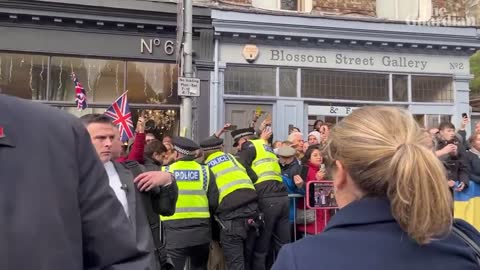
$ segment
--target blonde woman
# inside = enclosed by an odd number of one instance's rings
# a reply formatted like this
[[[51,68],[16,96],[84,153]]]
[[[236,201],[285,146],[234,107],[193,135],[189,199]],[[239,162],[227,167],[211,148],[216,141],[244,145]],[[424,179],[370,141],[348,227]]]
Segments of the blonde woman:
[[[340,209],[328,224],[323,233],[283,247],[272,270],[328,269],[333,270],[393,270],[458,269],[467,270],[479,269],[473,250],[455,234],[451,233],[453,221],[452,214],[452,197],[449,191],[443,166],[432,151],[425,146],[425,133],[418,126],[411,114],[404,110],[391,107],[367,107],[356,110],[333,128],[325,149],[327,168],[332,176],[336,200]],[[474,228],[460,221],[455,225],[462,228],[474,241],[479,241],[478,234]]]

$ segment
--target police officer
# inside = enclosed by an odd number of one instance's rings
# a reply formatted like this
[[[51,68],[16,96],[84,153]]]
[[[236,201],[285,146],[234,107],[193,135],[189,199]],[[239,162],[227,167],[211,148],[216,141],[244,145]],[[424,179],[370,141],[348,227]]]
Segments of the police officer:
[[[199,144],[204,152],[205,164],[209,166],[215,177],[216,185],[219,192],[218,206],[215,218],[219,224],[221,229],[220,234],[220,239],[223,248],[226,264],[226,269],[231,270],[240,270],[249,269],[250,260],[252,255],[257,231],[261,222],[259,219],[257,197],[254,186],[245,169],[237,160],[233,155],[222,152],[223,146],[223,140],[215,137],[210,137]]]
[[[163,167],[162,170],[172,173],[176,178],[179,191],[175,214],[169,217],[161,216],[161,221],[165,228],[167,253],[171,257],[176,269],[182,270],[185,264],[186,258],[190,257],[191,269],[206,269],[209,253],[209,245],[211,238],[210,209],[215,209],[218,201],[218,191],[215,187],[215,180],[211,172],[207,166],[201,165],[195,161],[196,155],[199,148],[198,144],[184,137],[174,137],[173,142],[175,153],[175,161],[173,164]]]
[[[234,147],[240,150],[237,154],[240,162],[246,169],[257,191],[259,208],[264,215],[265,224],[260,235],[255,245],[252,267],[255,270],[265,270],[271,245],[273,250],[276,254],[282,245],[290,242],[289,221],[289,204],[287,191],[285,186],[282,181],[281,172],[277,157],[270,145],[267,144],[267,140],[271,135],[271,131],[265,128],[261,135],[261,139],[253,139],[253,128],[234,130],[231,134],[234,140]]]

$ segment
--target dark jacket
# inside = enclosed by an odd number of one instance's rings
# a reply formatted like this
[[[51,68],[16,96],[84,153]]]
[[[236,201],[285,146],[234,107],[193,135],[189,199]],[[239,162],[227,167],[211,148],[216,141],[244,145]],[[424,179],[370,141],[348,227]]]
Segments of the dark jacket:
[[[286,186],[288,194],[290,195],[289,198],[290,203],[289,208],[289,219],[290,223],[294,223],[296,215],[296,206],[298,202],[304,200],[303,196],[305,195],[305,187],[298,188],[295,184],[293,178],[296,175],[301,175],[302,167],[296,158],[292,163],[284,165],[280,164],[282,172],[282,176],[283,184]]]
[[[463,145],[455,139],[455,143],[458,148],[456,156],[449,154],[439,157],[440,161],[444,164],[445,169],[446,168],[448,180],[459,181],[465,183],[466,187],[468,187],[469,181],[468,170],[466,165],[466,161],[465,157],[466,151]],[[440,150],[447,146],[450,143],[446,141],[436,137],[436,151]]]
[[[142,194],[135,186],[133,181],[134,177],[131,171],[124,167],[121,163],[113,162],[115,168],[122,184],[126,186],[126,196],[128,205],[129,217],[132,225],[136,233],[137,244],[139,248],[150,251],[149,258],[151,269],[160,269],[154,253],[155,248],[153,238],[144,204],[143,205]],[[152,206],[157,210],[162,207],[159,203],[160,199],[158,196],[152,197]]]
[[[285,165],[280,164],[281,170],[282,175],[289,178],[292,178],[292,180],[295,175],[301,175],[302,166],[300,164],[296,158],[294,161],[289,164],[285,164]]]
[[[337,270],[402,270],[406,269],[413,270],[423,270],[428,269],[445,270],[458,269],[467,270],[480,269],[476,263],[473,251],[457,237],[453,235],[441,240],[436,240],[425,246],[421,246],[412,240],[408,236],[399,226],[392,216],[389,203],[386,199],[372,198],[367,198],[354,202],[343,208],[333,217],[324,232],[316,236],[309,237],[283,247],[272,270],[288,270],[319,269],[320,264],[322,269]],[[479,243],[478,233],[475,229],[464,222],[460,222],[468,234]]]
[[[143,166],[144,166],[146,171],[159,171],[162,165],[162,163],[152,158],[148,157],[145,154],[144,159],[144,161]]]
[[[469,178],[470,180],[476,182],[474,183],[480,184],[480,157],[475,154],[469,151],[467,151],[465,155],[466,163],[468,170]]]
[[[253,183],[257,183],[258,177],[251,167],[253,162],[256,158],[256,151],[254,145],[250,142],[246,142],[242,145],[242,149],[237,154],[238,159],[240,163],[244,166],[247,172]],[[285,186],[282,182],[276,181],[267,181],[254,186],[256,187],[257,194],[259,198],[275,197],[282,196],[288,196],[287,190]]]
[[[0,269],[76,270],[91,269],[112,269],[116,270],[139,269],[147,269],[147,252],[137,249],[135,233],[121,205],[110,187],[106,171],[92,146],[90,137],[84,126],[73,116],[54,108],[11,97],[0,95],[0,127],[3,127],[5,136],[0,139]]]
[[[175,249],[195,246],[209,243],[211,240],[211,220],[207,218],[203,219],[198,218],[196,219],[185,219],[162,221],[162,225],[164,226],[166,234],[166,243],[167,249]],[[208,188],[207,195],[209,203],[210,212],[214,214],[218,206],[218,191],[213,173],[210,171],[209,175],[210,181]],[[190,161],[194,161],[195,157],[185,157],[179,160]],[[180,194],[181,190],[179,190]]]

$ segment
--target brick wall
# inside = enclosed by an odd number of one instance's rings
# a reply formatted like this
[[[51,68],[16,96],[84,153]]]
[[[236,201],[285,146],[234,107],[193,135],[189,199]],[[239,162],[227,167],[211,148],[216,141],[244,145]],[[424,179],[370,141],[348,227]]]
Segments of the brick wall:
[[[469,0],[432,0],[432,6],[433,10],[432,15],[435,17],[442,17],[439,10],[443,10],[443,16],[448,16],[465,17],[466,13],[466,4]]]
[[[222,0],[222,3],[228,3],[226,4],[230,3],[233,4],[250,5],[251,7],[252,3],[252,0]],[[214,2],[215,2],[215,0],[211,1]]]
[[[360,14],[372,16],[375,16],[376,12],[376,0],[313,0],[313,11],[322,12],[329,12],[341,14]]]

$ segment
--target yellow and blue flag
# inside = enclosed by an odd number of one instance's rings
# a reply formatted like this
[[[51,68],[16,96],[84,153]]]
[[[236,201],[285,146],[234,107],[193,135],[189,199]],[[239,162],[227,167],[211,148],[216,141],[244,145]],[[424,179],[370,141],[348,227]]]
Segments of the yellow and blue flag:
[[[465,220],[473,226],[478,230],[480,230],[480,184],[470,181],[468,188],[461,192],[454,192],[454,217]]]

